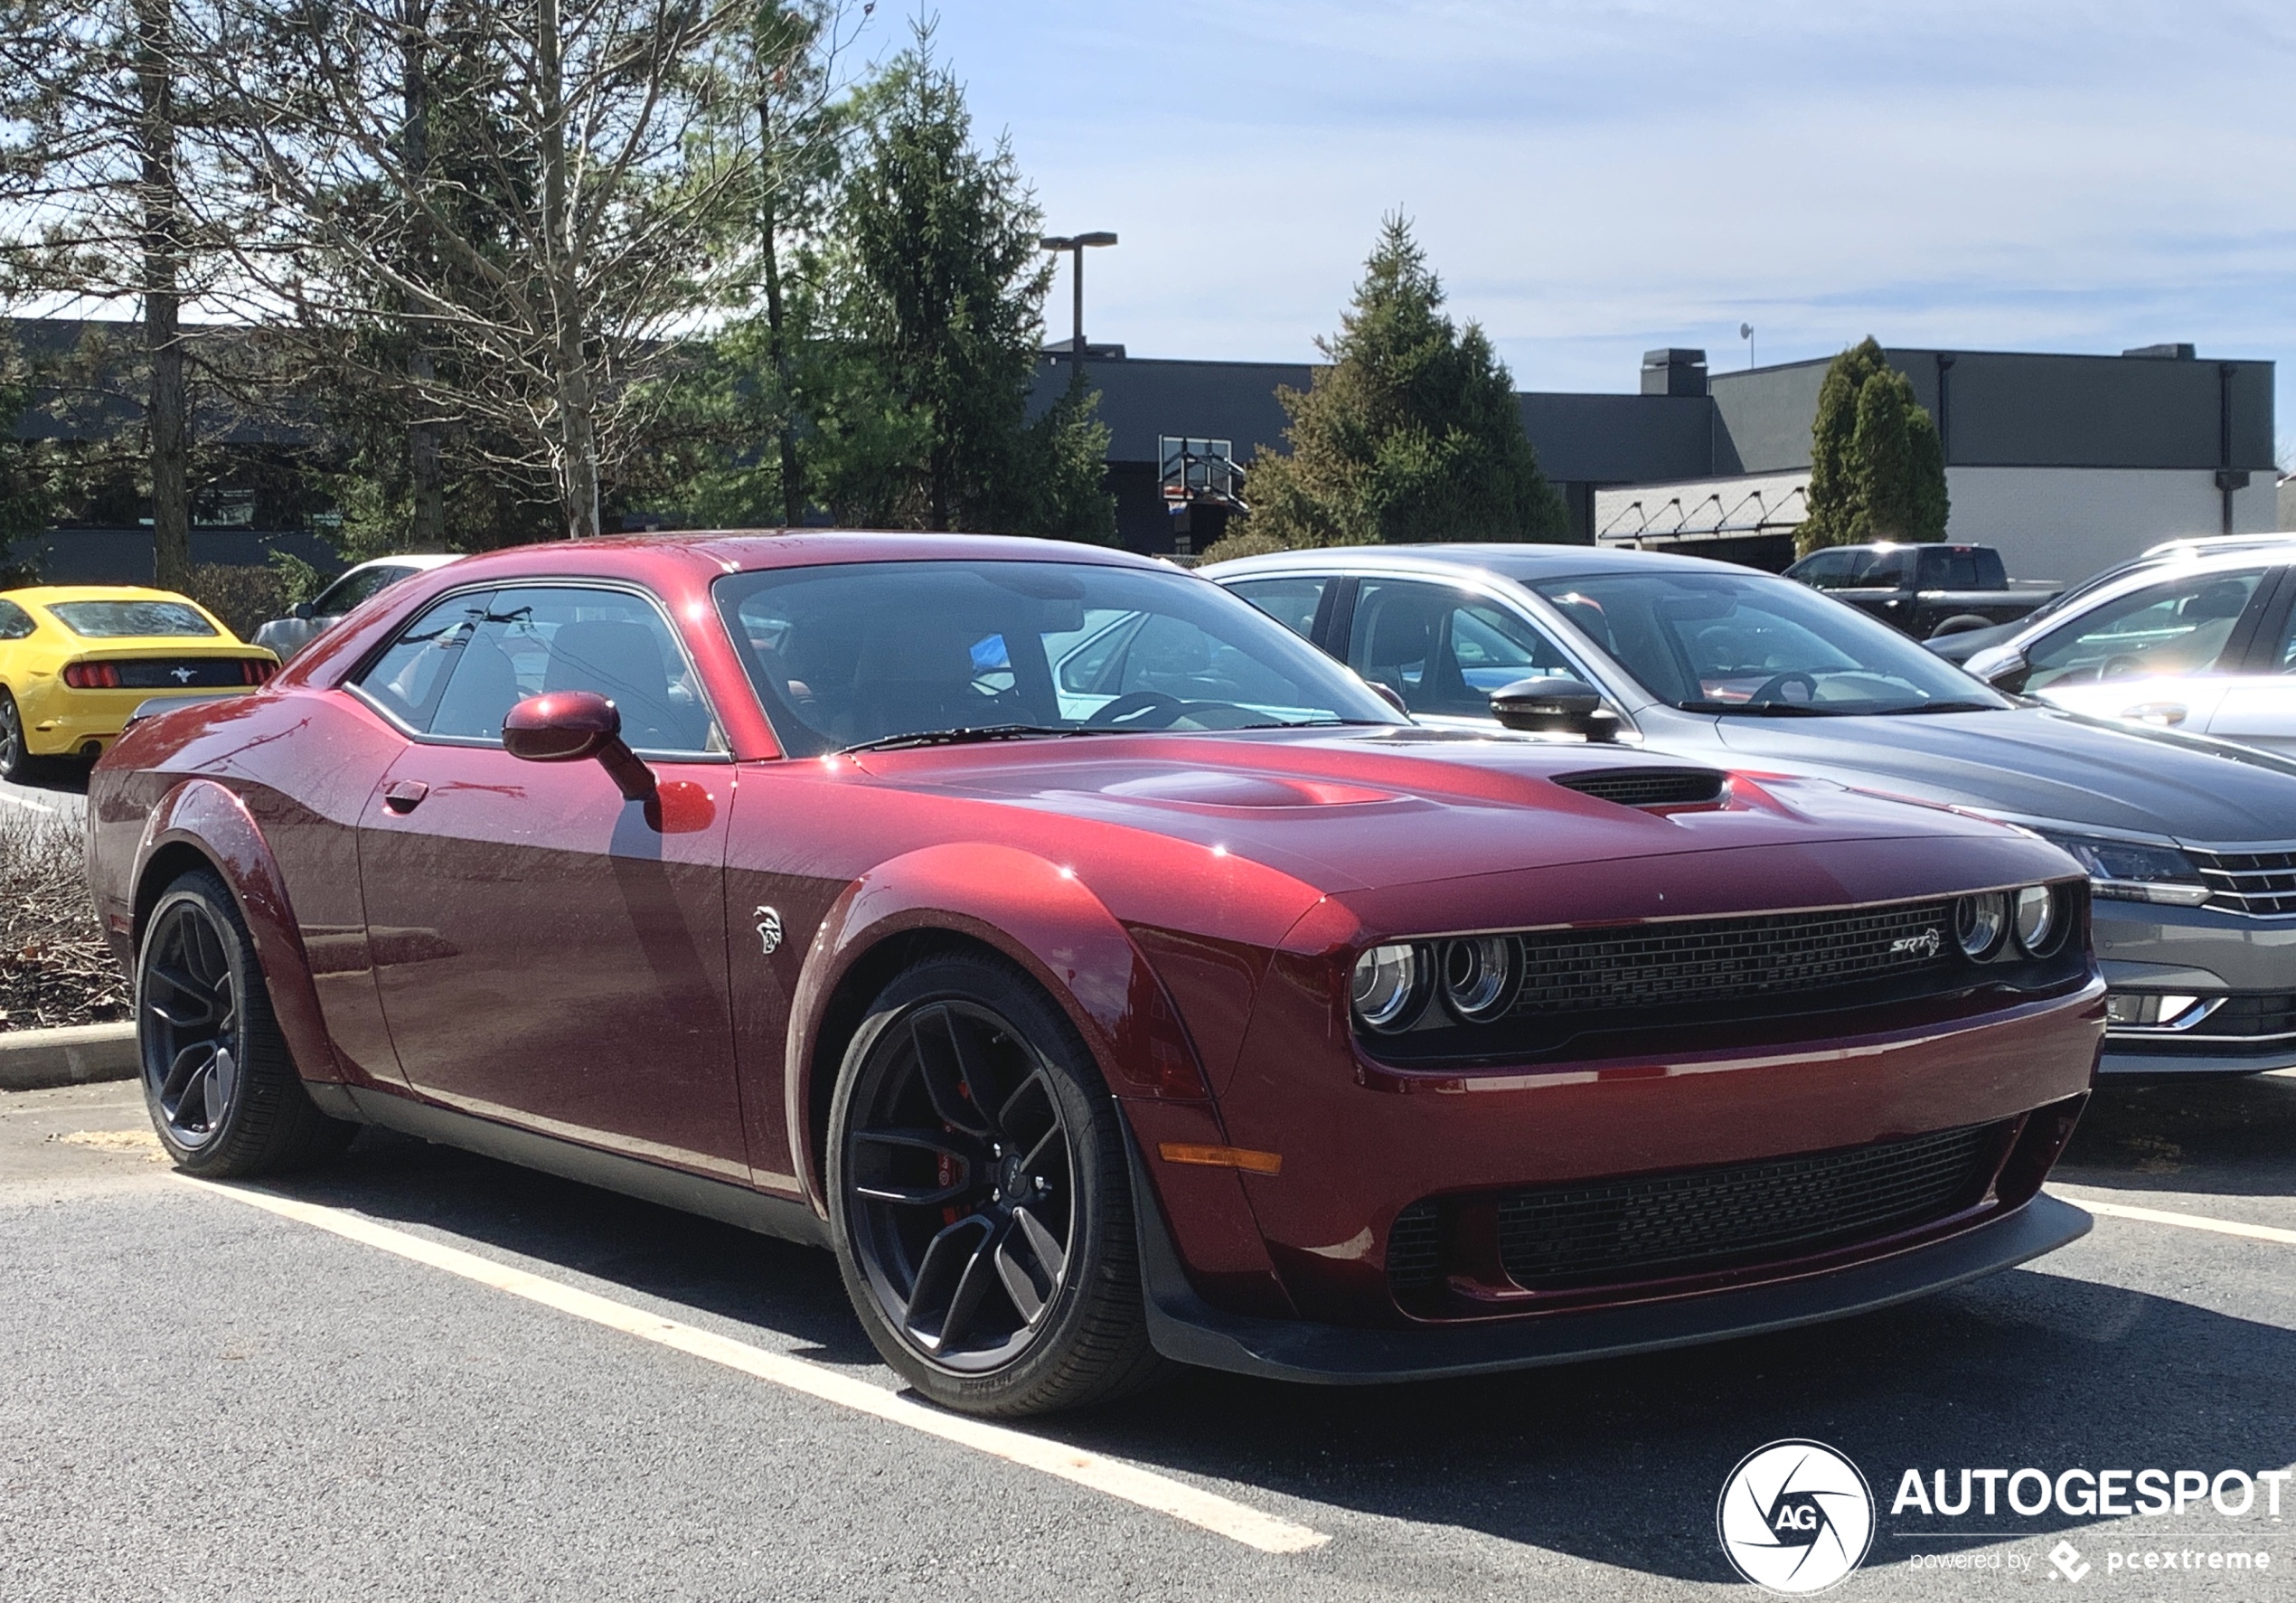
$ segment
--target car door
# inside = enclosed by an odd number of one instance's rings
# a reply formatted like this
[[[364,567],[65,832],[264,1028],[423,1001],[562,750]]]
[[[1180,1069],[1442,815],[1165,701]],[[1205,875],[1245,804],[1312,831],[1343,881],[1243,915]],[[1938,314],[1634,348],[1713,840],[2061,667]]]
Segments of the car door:
[[[1237,580],[1226,587],[1312,644],[1321,642],[1322,627],[1330,624],[1333,600],[1340,585],[1333,576],[1290,574]]]
[[[1583,675],[1555,644],[1512,608],[1468,589],[1417,579],[1364,576],[1359,581],[1343,659],[1365,679],[1396,692],[1414,716],[1432,722],[1490,728],[1489,695],[1508,684],[1539,675]]]
[[[2225,676],[2223,691],[2202,726],[2208,735],[2296,755],[2296,568],[2280,570],[2272,597],[2239,673]]]
[[[466,1111],[724,1178],[748,1179],[732,1055],[722,872],[733,769],[682,643],[654,599],[635,589],[562,580],[475,590],[446,598],[417,618],[361,677],[356,691],[410,736],[367,807],[358,833],[360,868],[381,1005],[404,1074],[417,1092]],[[620,708],[625,733],[678,807],[626,801],[599,763],[526,763],[502,750],[502,719],[525,695],[557,690],[595,690]]]
[[[2218,676],[2222,665],[2241,661],[2270,589],[2264,582],[2271,570],[2261,565],[2247,569],[2203,570],[2145,585],[2099,604],[2028,645],[2023,652],[2029,669],[2018,689],[2073,711],[2176,727],[2206,729],[2228,684]]]

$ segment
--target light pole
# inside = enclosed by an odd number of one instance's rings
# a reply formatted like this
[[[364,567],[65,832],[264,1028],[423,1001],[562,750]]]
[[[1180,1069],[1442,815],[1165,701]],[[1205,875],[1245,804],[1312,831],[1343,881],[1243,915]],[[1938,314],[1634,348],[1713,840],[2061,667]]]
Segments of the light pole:
[[[1073,319],[1072,325],[1072,359],[1081,363],[1086,353],[1083,316],[1084,298],[1082,261],[1084,250],[1088,248],[1115,246],[1119,237],[1111,231],[1096,231],[1071,236],[1046,236],[1040,239],[1040,247],[1049,251],[1069,251],[1072,256]]]
[[[1748,367],[1750,371],[1755,363],[1754,327],[1750,324],[1742,322],[1739,331],[1740,337],[1747,342],[1748,349]]]

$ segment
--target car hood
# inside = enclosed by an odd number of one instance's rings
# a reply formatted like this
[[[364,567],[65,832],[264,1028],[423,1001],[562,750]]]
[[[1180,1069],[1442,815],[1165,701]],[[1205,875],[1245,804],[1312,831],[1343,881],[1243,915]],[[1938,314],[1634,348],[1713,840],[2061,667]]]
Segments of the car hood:
[[[1555,781],[1592,770],[1716,766],[1619,749],[1399,728],[1215,736],[1173,734],[1053,740],[868,753],[857,761],[874,783],[1146,831],[1265,864],[1327,894],[1681,853],[1769,849],[1829,863],[1823,875],[1849,900],[1978,883],[1985,874],[2052,872],[2071,863],[2028,838],[1977,820],[1816,782],[1738,786],[1723,805],[1653,811],[1584,795]],[[1943,835],[1965,836],[1971,848],[1919,891],[1858,883],[1860,854],[1840,843]],[[1749,859],[1736,880],[1738,905],[1759,905],[1761,871]],[[2013,848],[2014,868],[1992,864],[1986,843]]]
[[[1723,717],[1712,721],[1716,742],[1742,767],[1828,778],[1917,799],[1967,806],[2007,816],[2166,835],[2205,846],[2296,839],[2296,763],[2267,753],[2169,731],[2094,720],[2065,710],[2036,706],[1983,712],[1794,720]]]

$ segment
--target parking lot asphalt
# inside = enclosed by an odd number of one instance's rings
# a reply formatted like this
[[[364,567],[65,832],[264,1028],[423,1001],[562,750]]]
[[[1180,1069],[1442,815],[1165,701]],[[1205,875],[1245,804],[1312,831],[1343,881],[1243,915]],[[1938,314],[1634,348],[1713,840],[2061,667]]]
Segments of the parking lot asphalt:
[[[368,1131],[342,1165],[268,1188],[307,1207],[292,1219],[178,1179],[158,1158],[132,1084],[0,1096],[0,1598],[1669,1598],[1739,1588],[1715,1536],[1716,1495],[1742,1457],[1779,1438],[1826,1442],[1859,1466],[1877,1501],[1873,1550],[1842,1596],[1963,1598],[2060,1581],[2053,1550],[2091,1590],[2124,1598],[2296,1598],[2296,1483],[2273,1519],[2255,1474],[2296,1464],[2296,1075],[2102,1092],[2058,1180],[2063,1195],[2188,1222],[2103,1215],[2090,1237],[2036,1264],[1909,1306],[1828,1326],[1654,1356],[1471,1381],[1326,1391],[1195,1373],[1102,1413],[1025,1425],[1024,1435],[1325,1540],[1273,1553],[1156,1508],[838,1402],[837,1385],[895,1386],[849,1315],[829,1257],[448,1150]],[[1905,1471],[2034,1468],[2248,1474],[2254,1504],[2237,1517],[2192,1497],[2178,1515],[1926,1514],[1900,1504]],[[2210,1570],[2207,1554],[2236,1551],[2251,1568]],[[316,1218],[414,1247],[385,1250]],[[791,1387],[773,1366],[834,1382]]]
[[[85,817],[88,765],[73,761],[38,764],[36,771],[19,781],[0,780],[0,825],[10,816],[26,819],[51,816],[76,823]]]

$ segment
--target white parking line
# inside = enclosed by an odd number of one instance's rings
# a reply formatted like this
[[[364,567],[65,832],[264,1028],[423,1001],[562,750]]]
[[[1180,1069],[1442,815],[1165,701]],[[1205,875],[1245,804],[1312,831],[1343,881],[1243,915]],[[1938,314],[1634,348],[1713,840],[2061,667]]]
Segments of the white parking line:
[[[2131,1206],[2104,1200],[2083,1188],[2069,1188],[2052,1184],[2049,1190],[2096,1215],[2174,1226],[2296,1246],[2296,1231],[2213,1218],[2208,1216]]]
[[[0,789],[0,800],[19,806],[51,814],[58,810],[53,806],[14,795]]]
[[[1163,1513],[1266,1553],[1302,1552],[1327,1543],[1330,1536],[1113,1457],[1039,1438],[1018,1430],[942,1411],[826,1367],[771,1352],[368,1220],[350,1212],[294,1200],[258,1189],[222,1185],[176,1175],[184,1183],[345,1238],[853,1410],[1004,1459]]]

